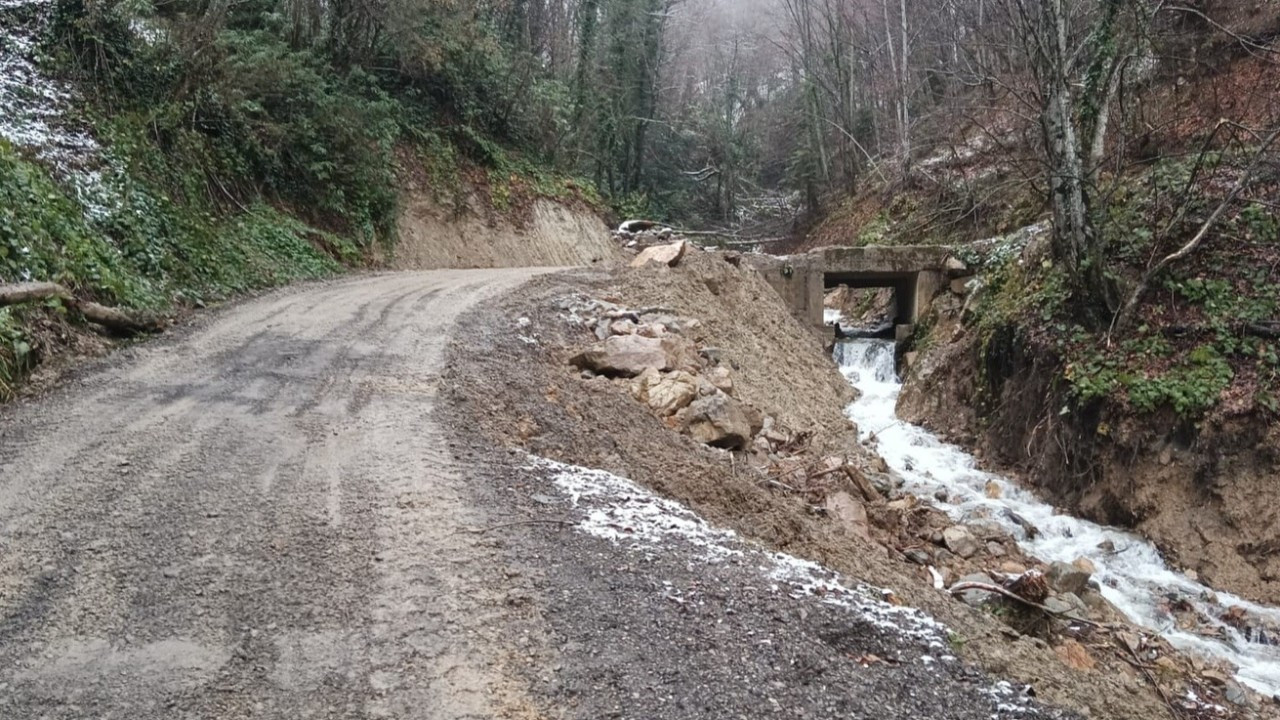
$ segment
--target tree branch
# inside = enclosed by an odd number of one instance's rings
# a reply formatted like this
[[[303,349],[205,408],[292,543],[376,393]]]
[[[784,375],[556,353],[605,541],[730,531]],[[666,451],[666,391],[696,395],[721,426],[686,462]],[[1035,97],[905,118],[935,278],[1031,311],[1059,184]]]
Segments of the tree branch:
[[[1152,283],[1157,276],[1174,263],[1194,253],[1200,246],[1226,211],[1249,183],[1269,148],[1280,135],[1280,126],[1277,126],[1264,140],[1261,146],[1228,194],[1206,220],[1192,239],[1177,251],[1163,258],[1145,274],[1127,301],[1114,318],[1110,333],[1125,330],[1132,321],[1138,305],[1149,290]]]

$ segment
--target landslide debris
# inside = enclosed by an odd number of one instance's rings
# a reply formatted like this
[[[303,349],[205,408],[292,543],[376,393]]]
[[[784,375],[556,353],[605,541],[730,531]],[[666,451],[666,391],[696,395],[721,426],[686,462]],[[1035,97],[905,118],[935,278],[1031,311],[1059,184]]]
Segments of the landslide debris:
[[[487,312],[512,326],[511,338],[478,340],[454,354],[468,359],[445,378],[482,435],[535,455],[623,475],[689,507],[712,522],[773,547],[821,563],[856,578],[891,588],[893,601],[924,609],[952,629],[956,651],[994,673],[1032,684],[1043,700],[1109,718],[1165,718],[1173,711],[1189,717],[1261,717],[1258,699],[1251,706],[1226,701],[1239,687],[1214,683],[1204,673],[1230,679],[1229,669],[1209,668],[1178,654],[1161,641],[1123,624],[1089,578],[1079,587],[1080,573],[1058,573],[1022,554],[1015,539],[994,523],[960,526],[925,500],[903,492],[883,461],[863,447],[843,411],[855,393],[832,363],[820,338],[794,320],[764,280],[732,254],[691,250],[673,267],[659,262],[611,271],[585,270],[541,278]],[[679,348],[677,362],[665,352],[646,353],[646,362],[605,362],[609,349],[636,345],[641,338],[645,348]],[[1133,639],[1137,659],[1121,638]],[[966,587],[977,577],[985,589]]]

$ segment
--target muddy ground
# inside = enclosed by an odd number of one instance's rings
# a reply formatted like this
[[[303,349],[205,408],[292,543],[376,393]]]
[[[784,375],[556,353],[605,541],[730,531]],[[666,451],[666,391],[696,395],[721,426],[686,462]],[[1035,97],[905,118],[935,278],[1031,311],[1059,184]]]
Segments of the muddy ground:
[[[823,564],[854,578],[892,589],[894,601],[925,610],[949,627],[957,653],[983,671],[1030,685],[1042,700],[1098,718],[1165,718],[1171,708],[1138,670],[1125,664],[1102,640],[1093,650],[1100,659],[1091,670],[1079,669],[1043,640],[1019,633],[988,613],[965,606],[935,588],[925,569],[905,561],[896,549],[846,533],[802,498],[778,491],[739,454],[708,448],[675,431],[633,399],[625,382],[585,376],[569,364],[572,354],[595,339],[589,332],[565,321],[564,298],[584,295],[637,307],[656,305],[701,320],[700,343],[715,347],[722,363],[732,368],[742,398],[793,428],[812,431],[816,453],[841,453],[875,473],[875,458],[857,443],[856,432],[841,412],[851,395],[818,338],[793,321],[758,277],[715,254],[693,255],[680,269],[650,267],[619,272],[585,271],[542,277],[491,306],[476,309],[462,320],[469,329],[452,351],[447,382],[456,425],[491,442],[495,451],[503,448],[620,474],[690,507],[716,525],[732,529],[747,538]]]

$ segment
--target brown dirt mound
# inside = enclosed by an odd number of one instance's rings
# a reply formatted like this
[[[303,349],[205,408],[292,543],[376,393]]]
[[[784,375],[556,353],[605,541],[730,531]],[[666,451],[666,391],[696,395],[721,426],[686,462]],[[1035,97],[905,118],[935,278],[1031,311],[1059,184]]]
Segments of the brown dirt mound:
[[[954,651],[994,673],[1034,685],[1042,700],[1109,718],[1164,718],[1170,711],[1139,673],[1103,647],[1096,670],[1081,670],[1063,661],[1047,643],[1017,633],[994,617],[967,607],[934,588],[926,569],[904,562],[896,550],[846,533],[802,497],[771,489],[766,476],[752,468],[742,455],[712,449],[672,430],[629,395],[626,382],[584,376],[568,365],[571,356],[595,337],[564,318],[563,298],[576,294],[632,306],[661,306],[702,321],[699,343],[718,348],[722,363],[732,368],[739,397],[797,430],[813,432],[815,451],[846,456],[872,467],[876,459],[858,443],[855,430],[842,413],[853,392],[830,361],[820,340],[793,320],[765,282],[751,270],[731,263],[732,255],[694,253],[676,269],[648,267],[613,274],[588,270],[540,278],[470,320],[478,327],[511,327],[506,337],[478,331],[453,349],[445,384],[460,415],[471,419],[473,430],[495,442],[556,460],[611,471],[631,478],[689,506],[711,521],[778,549],[825,564],[864,581],[893,588],[895,599],[933,614],[956,634]]]

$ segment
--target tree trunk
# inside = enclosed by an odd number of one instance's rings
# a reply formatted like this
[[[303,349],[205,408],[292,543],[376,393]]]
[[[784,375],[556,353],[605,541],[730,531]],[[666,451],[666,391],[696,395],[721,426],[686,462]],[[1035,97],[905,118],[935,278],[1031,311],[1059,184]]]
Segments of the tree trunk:
[[[900,0],[900,16],[901,48],[899,83],[899,99],[901,132],[900,147],[903,177],[910,171],[911,160],[910,113],[909,100],[910,88],[909,61],[910,53],[908,35],[907,7],[906,0]]]
[[[1042,0],[1047,26],[1042,36],[1048,56],[1045,69],[1045,107],[1041,115],[1049,164],[1050,196],[1054,222],[1053,253],[1068,274],[1075,300],[1085,319],[1104,321],[1103,310],[1109,315],[1120,305],[1116,291],[1106,272],[1106,259],[1100,236],[1093,223],[1090,206],[1090,194],[1070,77],[1071,52],[1067,40],[1067,24],[1063,0]]]
[[[87,321],[100,325],[114,332],[125,335],[159,332],[164,328],[164,321],[158,317],[147,315],[136,315],[88,301],[78,299],[66,288],[56,283],[39,282],[8,285],[0,285],[0,307],[42,300],[58,299],[81,314]]]

